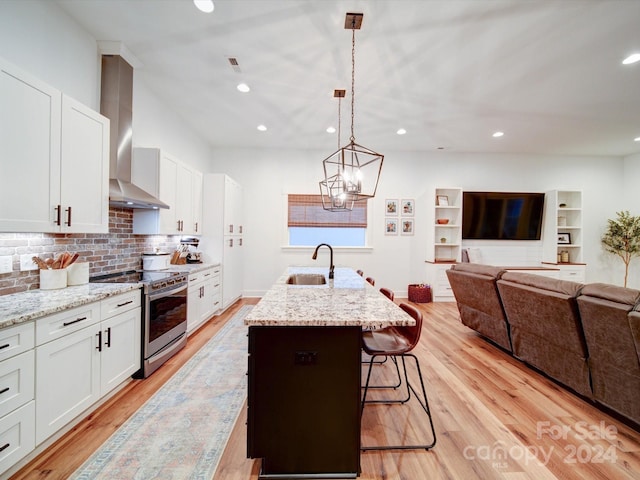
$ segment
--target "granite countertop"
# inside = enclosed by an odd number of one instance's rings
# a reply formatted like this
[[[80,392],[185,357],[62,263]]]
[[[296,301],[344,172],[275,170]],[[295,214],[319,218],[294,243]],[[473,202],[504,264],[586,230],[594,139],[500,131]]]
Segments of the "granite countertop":
[[[185,273],[196,273],[207,269],[213,267],[219,266],[221,263],[193,263],[191,264],[182,264],[178,265],[172,264],[165,270],[170,271]]]
[[[328,279],[326,285],[288,285],[286,281],[290,274],[307,273],[328,275],[328,268],[312,267],[289,267],[253,309],[245,319],[245,324],[249,326],[360,326],[374,328],[380,328],[393,325],[415,325],[414,319],[392,302],[350,268],[335,268],[335,279]]]
[[[90,303],[133,290],[141,288],[141,284],[135,283],[90,283],[85,285],[73,286],[55,290],[35,290],[0,296],[0,329],[32,320],[68,309]]]

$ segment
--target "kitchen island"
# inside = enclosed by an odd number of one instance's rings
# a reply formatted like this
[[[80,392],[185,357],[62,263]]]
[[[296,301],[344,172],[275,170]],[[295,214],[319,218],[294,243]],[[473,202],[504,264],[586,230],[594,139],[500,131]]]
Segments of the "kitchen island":
[[[289,267],[244,320],[249,327],[249,338],[247,452],[248,458],[262,458],[261,479],[310,478],[356,478],[360,470],[360,420],[361,328],[380,328],[393,325],[414,325],[414,320],[351,269],[335,268],[335,279],[327,279],[327,268]],[[291,285],[287,281],[295,274],[315,276],[324,275],[325,285]]]

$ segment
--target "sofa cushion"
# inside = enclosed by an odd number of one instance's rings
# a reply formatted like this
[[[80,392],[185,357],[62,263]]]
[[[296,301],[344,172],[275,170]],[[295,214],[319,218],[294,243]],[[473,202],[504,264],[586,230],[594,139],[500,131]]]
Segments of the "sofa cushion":
[[[500,278],[504,274],[505,270],[499,267],[474,263],[459,263],[452,266],[450,270],[454,270],[458,272],[466,272],[475,274],[480,275],[484,275],[492,277],[496,279]]]
[[[591,283],[586,285],[585,285],[581,293],[585,295],[611,301],[616,303],[634,306],[637,304],[640,299],[640,291],[633,289],[618,286],[602,283]]]
[[[502,275],[501,279],[553,292],[561,293],[570,297],[575,297],[580,293],[584,286],[582,283],[575,282],[548,277],[547,276],[518,272],[506,272]]]
[[[511,337],[514,355],[579,393],[586,396],[591,396],[586,346],[577,308],[576,298],[582,288],[582,284],[533,274],[507,271],[497,283],[511,331]]]
[[[446,271],[451,287],[456,299],[462,323],[511,352],[509,330],[497,289],[496,280],[502,273],[501,269],[489,266],[470,264],[457,264]]]
[[[640,403],[637,398],[640,393],[640,359],[637,352],[638,339],[635,337],[634,328],[636,324],[635,313],[631,310],[636,307],[640,291],[606,284],[588,284],[577,299],[589,353],[589,364],[592,377],[594,398],[601,403],[640,423]]]

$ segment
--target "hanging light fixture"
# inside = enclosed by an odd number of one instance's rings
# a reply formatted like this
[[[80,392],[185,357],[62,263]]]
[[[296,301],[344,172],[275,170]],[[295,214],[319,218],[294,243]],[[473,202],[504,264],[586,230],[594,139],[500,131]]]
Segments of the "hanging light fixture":
[[[351,134],[349,143],[332,154],[323,161],[323,166],[325,178],[323,182],[326,186],[331,203],[351,202],[373,198],[376,192],[384,157],[385,156],[355,143],[354,124],[355,86],[355,30],[360,29],[363,18],[363,13],[346,13],[344,29],[352,29],[352,65],[351,88]]]
[[[355,199],[348,197],[344,191],[342,177],[336,174],[319,182],[323,209],[330,211],[352,211]],[[334,92],[334,98],[338,98],[338,126],[337,128],[338,148],[340,148],[341,118],[341,100],[345,97],[346,91],[337,89]]]

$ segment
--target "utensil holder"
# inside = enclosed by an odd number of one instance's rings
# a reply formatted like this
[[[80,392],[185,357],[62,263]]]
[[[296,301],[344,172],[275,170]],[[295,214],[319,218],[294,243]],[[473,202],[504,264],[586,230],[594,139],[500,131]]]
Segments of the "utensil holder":
[[[66,268],[67,274],[67,286],[81,285],[89,283],[89,262],[83,262],[81,263],[74,263]]]
[[[67,287],[67,273],[66,269],[40,269],[40,290],[46,290],[61,289]]]

